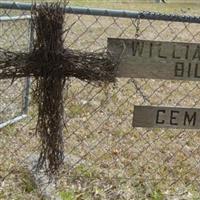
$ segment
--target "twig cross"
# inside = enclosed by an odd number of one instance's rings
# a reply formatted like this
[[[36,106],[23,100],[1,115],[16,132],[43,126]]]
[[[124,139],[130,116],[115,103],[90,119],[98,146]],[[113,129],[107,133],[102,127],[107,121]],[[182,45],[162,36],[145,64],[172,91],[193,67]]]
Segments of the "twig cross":
[[[30,54],[26,53],[18,53],[10,52],[0,49],[0,79],[15,79],[25,77],[34,77],[36,80],[36,92],[38,107],[38,116],[36,129],[36,133],[40,135],[42,147],[38,163],[38,167],[45,167],[47,171],[53,174],[58,171],[58,170],[63,163],[64,157],[63,130],[63,115],[64,111],[63,100],[63,93],[66,80],[66,77],[75,77],[90,82],[92,81],[104,83],[115,82],[115,77],[114,72],[115,64],[104,53],[85,53],[64,48],[63,32],[64,16],[64,10],[60,3],[55,3],[51,4],[42,4],[38,6],[34,5],[32,11],[32,19],[36,36],[33,50]]]

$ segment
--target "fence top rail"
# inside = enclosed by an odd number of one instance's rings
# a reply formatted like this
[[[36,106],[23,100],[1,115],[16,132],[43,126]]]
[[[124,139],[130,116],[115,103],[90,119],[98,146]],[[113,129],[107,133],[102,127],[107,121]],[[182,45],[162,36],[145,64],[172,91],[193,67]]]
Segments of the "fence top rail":
[[[10,21],[14,21],[27,20],[31,19],[31,15],[24,15],[20,16],[0,16],[0,22]]]
[[[145,19],[150,20],[171,21],[177,22],[194,23],[200,23],[200,16],[192,16],[180,15],[168,14],[164,14],[153,12],[141,12],[137,11],[119,10],[106,9],[90,8],[82,7],[66,6],[65,8],[65,12],[71,14],[72,14],[93,15],[98,16],[119,17],[124,18]],[[1,1],[0,4],[0,9],[8,9],[27,10],[31,10],[33,4],[29,3],[9,2],[5,1]]]

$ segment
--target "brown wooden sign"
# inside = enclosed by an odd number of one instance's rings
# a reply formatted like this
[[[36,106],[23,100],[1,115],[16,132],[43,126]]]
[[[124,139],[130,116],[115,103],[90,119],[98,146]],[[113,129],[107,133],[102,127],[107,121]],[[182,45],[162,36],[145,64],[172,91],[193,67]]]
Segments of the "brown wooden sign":
[[[163,128],[170,128],[191,129],[199,129],[200,127],[200,109],[192,108],[169,107],[164,107],[144,106],[135,106],[134,109],[133,127],[142,127]]]
[[[152,41],[132,39],[126,39],[108,38],[108,50],[110,54],[115,61],[120,61],[117,70],[117,76],[120,77],[145,78],[156,79],[179,80],[187,80],[200,81],[200,44],[192,43],[165,42],[156,41]]]

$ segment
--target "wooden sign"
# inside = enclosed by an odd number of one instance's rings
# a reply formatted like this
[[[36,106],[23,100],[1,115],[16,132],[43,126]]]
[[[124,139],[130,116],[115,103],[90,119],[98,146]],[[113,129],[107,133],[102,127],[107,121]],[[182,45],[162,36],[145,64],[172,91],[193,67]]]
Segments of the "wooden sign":
[[[145,78],[156,79],[179,80],[187,80],[200,81],[200,44],[190,43],[167,42],[153,41],[142,40],[132,39],[122,39],[108,38],[108,49],[109,53],[114,61],[120,61],[117,70],[117,76],[120,77]]]
[[[134,109],[133,127],[139,127],[166,128],[170,128],[191,129],[199,129],[200,127],[200,109],[192,108],[169,107],[164,107],[144,106],[135,106]]]

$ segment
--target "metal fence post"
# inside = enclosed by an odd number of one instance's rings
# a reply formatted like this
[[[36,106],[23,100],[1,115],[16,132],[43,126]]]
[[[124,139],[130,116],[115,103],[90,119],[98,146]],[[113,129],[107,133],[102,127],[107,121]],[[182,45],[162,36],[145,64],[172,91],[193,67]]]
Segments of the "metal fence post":
[[[25,80],[25,85],[23,97],[23,101],[22,112],[23,114],[27,114],[28,112],[29,103],[30,99],[30,94],[31,78],[29,77],[28,76]],[[29,44],[28,48],[30,53],[33,47],[34,37],[34,33],[32,21],[33,20],[29,19]]]

